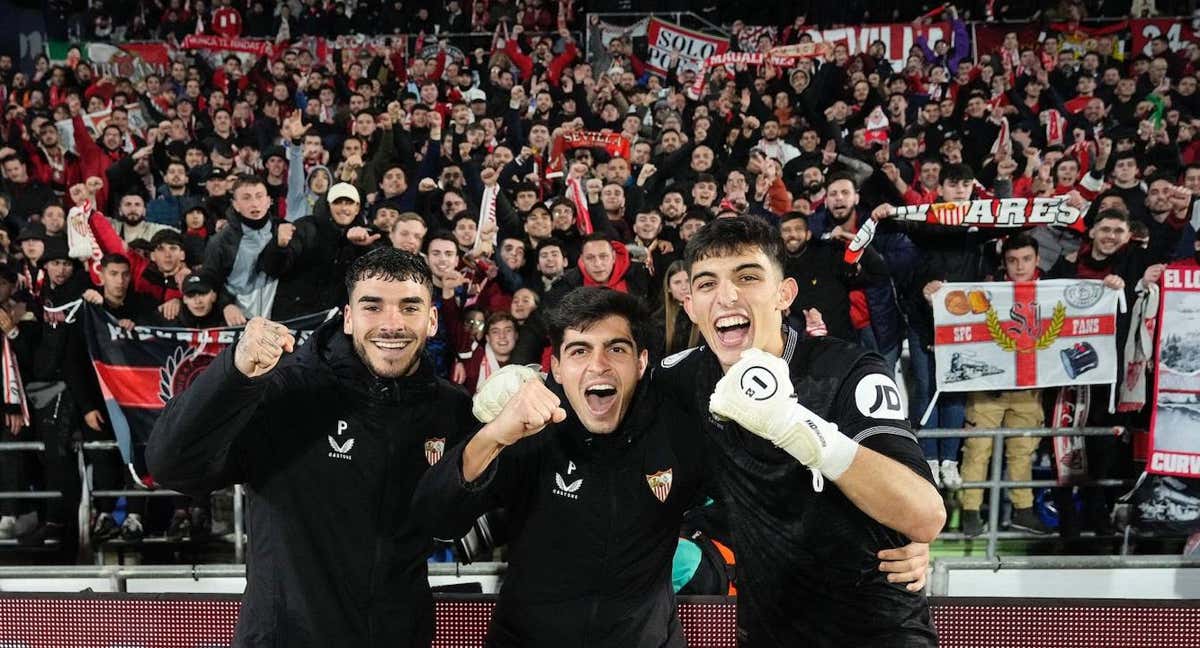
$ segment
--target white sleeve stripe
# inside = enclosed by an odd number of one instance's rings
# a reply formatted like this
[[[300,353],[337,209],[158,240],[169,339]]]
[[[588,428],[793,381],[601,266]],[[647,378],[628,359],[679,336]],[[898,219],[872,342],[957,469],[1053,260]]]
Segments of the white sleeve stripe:
[[[889,434],[902,437],[917,443],[917,437],[910,431],[900,428],[892,426],[874,426],[859,433],[852,439],[854,442],[859,443],[868,438],[882,434]]]

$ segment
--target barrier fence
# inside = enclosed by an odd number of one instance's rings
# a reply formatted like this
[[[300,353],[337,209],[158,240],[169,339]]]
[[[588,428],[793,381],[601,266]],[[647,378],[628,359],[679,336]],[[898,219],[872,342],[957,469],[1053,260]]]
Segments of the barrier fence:
[[[964,482],[962,488],[979,488],[988,490],[988,511],[985,554],[988,559],[996,559],[997,547],[999,539],[1046,537],[1037,534],[1000,530],[1001,508],[1001,490],[1013,488],[1054,488],[1062,486],[1054,479],[1016,481],[1003,479],[1004,440],[1011,437],[1106,436],[1121,432],[1119,428],[1100,427],[1016,429],[1008,428],[926,429],[917,432],[919,438],[993,437],[993,450],[990,462],[990,478],[984,481]],[[98,490],[91,489],[81,450],[104,449],[115,450],[116,446],[114,442],[87,442],[79,444],[78,452],[82,487],[80,506],[81,542],[85,551],[103,549],[91,545],[89,532],[93,497],[157,497],[182,495],[174,491],[133,489]],[[245,493],[242,485],[236,485],[233,494],[233,541],[236,562],[241,563],[244,559],[245,527]],[[47,499],[61,497],[62,493],[46,491],[0,492],[0,499]],[[1101,479],[1074,483],[1070,486],[1131,487],[1134,480],[1116,479]],[[0,442],[0,451],[40,451],[44,448],[40,442]],[[946,532],[938,537],[948,540],[967,539],[962,533]],[[104,554],[98,553],[97,558],[102,561]]]
[[[932,597],[929,603],[942,648],[1185,648],[1192,648],[1200,634],[1200,602],[1183,600],[1002,599]],[[0,645],[36,648],[55,646],[106,648],[137,646],[164,648],[230,645],[240,606],[238,595],[34,594],[0,594]],[[436,632],[433,647],[445,648],[481,645],[496,599],[491,595],[435,595]],[[677,605],[687,644],[693,648],[733,648],[736,644],[736,615],[734,603],[724,597],[680,597]]]

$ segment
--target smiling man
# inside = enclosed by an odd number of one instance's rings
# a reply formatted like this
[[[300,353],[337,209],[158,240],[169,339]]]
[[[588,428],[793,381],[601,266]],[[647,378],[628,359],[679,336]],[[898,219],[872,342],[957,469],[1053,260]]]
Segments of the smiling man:
[[[648,362],[649,316],[641,302],[628,294],[604,288],[580,288],[568,293],[549,315],[554,387],[533,378],[518,388],[501,410],[476,407],[490,422],[467,442],[455,448],[423,478],[413,505],[436,537],[458,537],[484,512],[503,506],[509,516],[509,565],[485,645],[491,647],[561,647],[661,648],[685,646],[674,603],[670,569],[683,511],[696,502],[702,478],[702,445],[695,442],[694,427],[679,424],[683,412],[674,404],[657,400],[641,380]],[[531,378],[537,375],[522,367],[507,367],[492,380]]]
[[[684,254],[692,286],[684,305],[706,344],[664,359],[652,378],[656,389],[700,419],[710,447],[708,468],[713,495],[728,506],[733,547],[738,561],[739,646],[935,646],[936,637],[925,597],[884,574],[879,561],[910,542],[931,542],[945,522],[943,504],[906,418],[897,386],[881,358],[855,345],[828,337],[802,339],[800,333],[784,324],[783,315],[798,294],[795,280],[784,277],[785,245],[778,231],[758,219],[716,219],[691,238]]]
[[[421,475],[474,424],[467,397],[457,387],[437,378],[424,352],[425,340],[437,330],[437,311],[432,307],[430,270],[421,257],[387,247],[364,255],[352,264],[345,278],[349,301],[341,321],[326,321],[299,350],[293,334],[284,326],[258,317],[251,320],[236,345],[216,356],[184,393],[170,401],[156,424],[146,453],[150,469],[162,485],[194,494],[244,482],[250,494],[247,584],[234,642],[237,647],[429,646],[433,636],[433,609],[425,561],[433,547],[430,537],[419,530],[408,505]]]

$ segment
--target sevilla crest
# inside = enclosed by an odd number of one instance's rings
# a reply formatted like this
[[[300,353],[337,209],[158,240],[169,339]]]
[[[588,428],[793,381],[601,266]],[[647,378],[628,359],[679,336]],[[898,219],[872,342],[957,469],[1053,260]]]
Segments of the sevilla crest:
[[[665,503],[670,491],[673,479],[673,475],[672,468],[646,476],[647,482],[652,492],[659,501]]]
[[[425,440],[424,450],[427,461],[430,466],[434,465],[442,458],[445,444],[445,438],[433,438]]]

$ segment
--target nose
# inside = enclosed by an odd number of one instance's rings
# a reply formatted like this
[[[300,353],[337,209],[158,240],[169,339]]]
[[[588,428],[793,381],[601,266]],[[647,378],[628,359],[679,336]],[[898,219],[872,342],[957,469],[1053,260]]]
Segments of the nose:
[[[727,306],[736,303],[738,299],[738,291],[732,282],[722,281],[718,287],[718,303]]]

